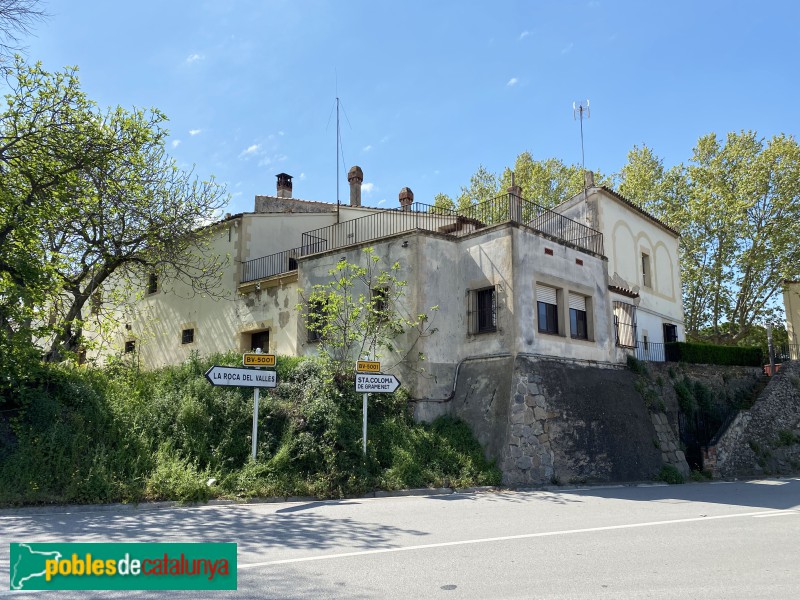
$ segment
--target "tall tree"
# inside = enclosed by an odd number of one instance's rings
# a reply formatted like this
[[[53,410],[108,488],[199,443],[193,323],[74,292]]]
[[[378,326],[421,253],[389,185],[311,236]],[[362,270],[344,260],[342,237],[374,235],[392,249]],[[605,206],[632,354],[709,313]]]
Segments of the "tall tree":
[[[5,338],[0,340],[0,347],[11,348],[23,338],[44,335],[40,310],[46,307],[54,319],[49,357],[56,359],[80,346],[86,304],[113,277],[115,288],[132,277],[140,283],[150,271],[166,280],[182,279],[191,289],[212,290],[218,278],[221,260],[206,250],[204,225],[225,203],[224,191],[212,182],[203,182],[180,170],[164,151],[164,115],[157,111],[113,109],[103,114],[81,93],[74,69],[51,75],[38,66],[28,67],[18,60],[9,82],[8,108],[0,115],[0,321]]]
[[[523,197],[546,208],[552,208],[580,192],[584,189],[584,178],[582,168],[578,165],[567,165],[558,159],[552,158],[536,161],[528,151],[518,154],[513,167],[514,179],[515,184],[521,188]],[[511,177],[512,169],[506,168],[503,173],[500,182],[500,187],[505,191],[511,184]],[[601,184],[604,178],[601,173],[595,173],[596,181]]]
[[[619,176],[619,191],[681,232],[681,267],[686,330],[690,336],[722,343],[736,343],[748,336],[753,324],[773,320],[777,309],[776,302],[784,278],[796,278],[800,267],[800,247],[795,243],[800,236],[800,150],[794,138],[781,135],[765,140],[753,132],[728,133],[723,143],[713,133],[699,139],[689,163],[668,169],[648,148],[634,148]]]
[[[19,44],[21,37],[30,33],[32,25],[46,16],[40,5],[39,0],[0,0],[0,62],[20,49]]]

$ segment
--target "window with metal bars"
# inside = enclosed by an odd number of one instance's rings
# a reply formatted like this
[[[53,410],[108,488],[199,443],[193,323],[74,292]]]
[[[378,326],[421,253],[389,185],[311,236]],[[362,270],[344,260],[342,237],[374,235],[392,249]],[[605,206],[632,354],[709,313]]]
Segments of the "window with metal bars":
[[[497,331],[497,296],[495,287],[492,286],[476,290],[472,290],[469,295],[470,305],[470,333],[474,334],[485,333],[489,333]]]
[[[194,342],[194,328],[188,328],[182,330],[182,345],[191,344]]]
[[[636,330],[637,326],[636,319],[636,307],[632,304],[616,301],[613,305],[616,345],[621,347],[632,348],[636,348],[637,344],[636,340],[637,338]]]

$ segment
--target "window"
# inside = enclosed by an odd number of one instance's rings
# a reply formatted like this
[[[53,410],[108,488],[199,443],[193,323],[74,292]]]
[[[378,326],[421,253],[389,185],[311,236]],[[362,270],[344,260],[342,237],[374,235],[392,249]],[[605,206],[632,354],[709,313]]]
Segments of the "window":
[[[147,291],[148,294],[155,294],[158,290],[158,277],[156,273],[151,273],[148,278]]]
[[[636,307],[632,304],[616,301],[613,304],[616,345],[621,347],[632,348],[636,348]]]
[[[182,341],[181,343],[185,345],[188,344],[192,344],[194,341],[194,328],[188,328],[182,330],[182,335],[181,339]]]
[[[308,302],[308,311],[306,316],[307,338],[307,342],[319,342],[322,338],[322,330],[325,324],[324,306],[322,300],[316,300]]]
[[[678,342],[677,325],[665,323],[663,325],[664,341],[665,343],[674,342]]]
[[[569,292],[570,336],[576,339],[588,339],[586,300],[584,296]]]
[[[641,257],[642,267],[642,281],[644,287],[652,287],[651,277],[650,258],[648,254],[642,253]]]
[[[551,287],[537,284],[536,289],[537,302],[538,330],[541,333],[559,335],[558,318],[557,290]]]
[[[124,350],[126,354],[130,353],[134,353],[136,349],[136,343],[134,340],[130,340],[125,342],[125,345]]]
[[[497,329],[497,314],[496,291],[494,286],[476,290],[470,292],[470,332],[474,334],[495,332]]]
[[[250,337],[250,350],[255,351],[260,348],[263,353],[269,353],[269,330],[265,330],[263,331],[253,332]]]
[[[389,287],[378,287],[371,290],[372,308],[377,318],[377,320],[382,322],[387,320],[386,312],[388,308],[388,303]]]
[[[102,302],[102,295],[101,291],[96,291],[90,295],[90,314],[95,315],[99,314],[101,308]]]

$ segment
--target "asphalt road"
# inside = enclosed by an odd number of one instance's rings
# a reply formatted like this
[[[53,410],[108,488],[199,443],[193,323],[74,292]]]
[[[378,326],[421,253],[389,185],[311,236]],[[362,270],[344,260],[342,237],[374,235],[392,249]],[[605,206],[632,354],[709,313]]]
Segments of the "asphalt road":
[[[707,599],[768,598],[772,600],[800,598],[800,479],[677,485],[377,498],[336,501],[165,508],[96,508],[0,511],[0,589],[9,590],[9,542],[200,542],[237,542],[239,576],[237,592],[47,592],[47,597],[70,598],[174,597],[179,598],[231,597],[240,598],[476,598]],[[0,591],[0,597],[39,598],[43,592]]]

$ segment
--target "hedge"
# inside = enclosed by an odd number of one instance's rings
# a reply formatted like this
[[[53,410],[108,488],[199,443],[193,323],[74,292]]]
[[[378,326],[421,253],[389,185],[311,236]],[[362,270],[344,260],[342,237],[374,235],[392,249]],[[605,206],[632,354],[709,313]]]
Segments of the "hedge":
[[[665,346],[665,357],[667,361],[701,364],[733,365],[750,366],[763,366],[763,354],[761,349],[757,347],[749,347],[727,346],[682,342],[667,342]]]

